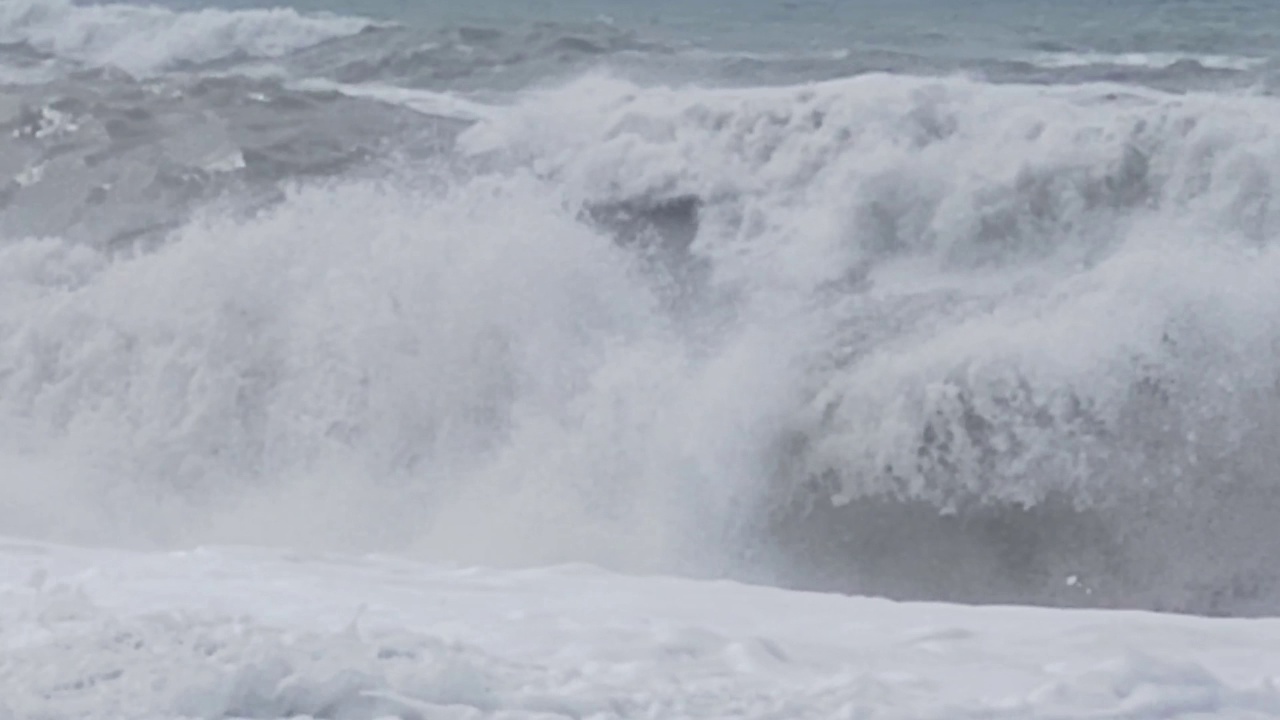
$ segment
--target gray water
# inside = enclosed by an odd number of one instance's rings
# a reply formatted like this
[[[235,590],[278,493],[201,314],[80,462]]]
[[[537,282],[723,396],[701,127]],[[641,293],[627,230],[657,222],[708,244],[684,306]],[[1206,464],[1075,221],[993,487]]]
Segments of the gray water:
[[[939,0],[816,0],[715,2],[711,0],[632,2],[621,0],[558,0],[518,3],[507,0],[479,0],[467,3],[409,3],[396,0],[375,0],[365,3],[320,0],[293,5],[299,10],[371,17],[419,28],[476,24],[503,26],[525,23],[579,24],[604,21],[658,38],[745,52],[875,48],[997,59],[1029,50],[1057,49],[1106,53],[1167,52],[1270,56],[1275,53],[1276,24],[1280,11],[1271,3],[1203,0],[1085,0],[1069,3],[1046,0],[972,0],[962,3]],[[275,3],[253,0],[227,0],[217,6],[240,9],[274,7]],[[192,11],[209,5],[193,0],[167,0],[165,6]]]
[[[0,7],[0,474],[0,534],[164,549],[203,543],[263,543],[502,565],[591,562],[624,571],[726,576],[799,587],[915,599],[1136,607],[1215,614],[1271,614],[1280,609],[1280,448],[1280,296],[1275,189],[1280,152],[1274,5],[1212,2],[630,2],[300,3],[288,9],[255,2],[90,5],[55,0],[11,0]]]

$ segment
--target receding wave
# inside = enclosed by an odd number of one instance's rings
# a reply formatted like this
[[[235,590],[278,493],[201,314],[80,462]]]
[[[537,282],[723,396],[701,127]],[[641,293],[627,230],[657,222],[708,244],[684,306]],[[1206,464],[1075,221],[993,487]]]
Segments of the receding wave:
[[[392,148],[428,155],[443,153],[465,121],[425,116],[417,111],[327,91],[286,89],[280,82],[231,77],[180,76],[162,81],[140,81],[119,72],[91,69],[52,83],[21,85],[0,94],[0,171],[8,176],[0,180],[0,234],[9,237],[41,236],[112,248],[160,240],[195,209],[215,201],[256,209],[277,200],[281,192],[279,183],[371,173],[373,164],[387,167]]]

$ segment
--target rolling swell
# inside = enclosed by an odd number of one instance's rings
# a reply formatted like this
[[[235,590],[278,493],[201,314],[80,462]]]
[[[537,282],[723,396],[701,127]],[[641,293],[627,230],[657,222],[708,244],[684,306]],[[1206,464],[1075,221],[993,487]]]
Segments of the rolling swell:
[[[537,90],[511,92],[465,119],[426,115],[395,104],[273,79],[162,72],[149,79],[99,67],[4,88],[1,104],[0,456],[9,470],[0,531],[115,543],[267,542],[414,552],[447,559],[508,564],[586,560],[629,570],[734,574],[792,585],[912,598],[1140,607],[1234,614],[1276,612],[1277,484],[1277,213],[1271,201],[1279,151],[1275,99],[1218,92],[1165,92],[1132,84],[1028,84],[880,73],[796,86],[712,88],[639,81],[601,70]],[[296,72],[432,86],[403,78],[448,62],[416,53],[416,38],[365,66],[345,65],[368,32],[287,52]],[[550,36],[454,33],[510,65],[524,44],[580,64],[594,49],[564,42]],[[302,70],[310,53],[346,59],[324,71]],[[604,55],[641,51],[624,35]]]

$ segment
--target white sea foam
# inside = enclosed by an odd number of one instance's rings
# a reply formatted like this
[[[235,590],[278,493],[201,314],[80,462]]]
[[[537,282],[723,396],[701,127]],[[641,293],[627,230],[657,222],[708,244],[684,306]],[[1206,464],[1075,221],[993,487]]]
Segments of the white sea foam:
[[[536,720],[565,717],[818,718],[1018,717],[1025,720],[1114,717],[1143,720],[1191,717],[1270,718],[1280,713],[1276,620],[1220,621],[1144,614],[919,605],[658,577],[628,578],[581,566],[518,571],[466,570],[356,556],[204,548],[191,552],[149,555],[55,547],[0,539],[0,718],[55,720],[171,718],[412,718]]]

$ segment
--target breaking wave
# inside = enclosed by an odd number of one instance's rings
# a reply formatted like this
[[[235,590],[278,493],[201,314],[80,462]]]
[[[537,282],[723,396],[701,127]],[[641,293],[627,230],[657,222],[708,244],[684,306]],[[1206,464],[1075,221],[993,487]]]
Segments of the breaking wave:
[[[478,110],[449,118],[449,102],[390,104],[410,90],[291,84],[268,78],[163,74],[145,81],[101,67],[2,91],[0,106],[0,453],[6,468],[0,531],[87,542],[172,545],[215,540],[394,550],[490,564],[584,560],[632,571],[724,573],[807,587],[918,598],[1134,606],[1221,613],[1275,612],[1280,594],[1271,560],[1280,548],[1277,455],[1280,332],[1275,171],[1280,164],[1276,99],[1223,92],[1169,93],[1122,84],[1037,85],[883,74],[771,87],[713,88],[630,79],[602,71],[493,98],[432,96]],[[367,22],[281,12],[188,12],[44,2],[13,3],[0,10],[0,35],[37,51],[141,75],[235,55],[276,56],[363,31]],[[410,77],[422,61],[413,40],[367,67],[294,53],[295,69],[353,83]],[[606,48],[564,42],[563,27],[542,38],[545,59],[639,51],[625,32]],[[471,38],[502,58],[507,35]]]
[[[712,284],[742,304],[791,309],[819,330],[801,353],[808,393],[786,416],[790,437],[781,441],[768,523],[783,539],[784,568],[824,587],[883,589],[977,599],[1024,599],[1029,586],[1053,601],[1212,609],[1265,606],[1275,596],[1268,560],[1278,540],[1264,529],[1277,510],[1273,444],[1279,376],[1273,362],[1280,326],[1269,309],[1279,306],[1271,171],[1280,148],[1270,127],[1277,108],[1270,97],[1176,96],[1118,87],[1044,88],[874,76],[814,86],[744,91],[645,89],[601,78],[539,96],[502,120],[478,126],[461,138],[471,152],[504,154],[531,165],[581,203],[697,197],[699,226],[690,254],[710,264]],[[550,122],[555,108],[573,104],[573,118]],[[996,564],[982,583],[973,582],[987,560]]]

